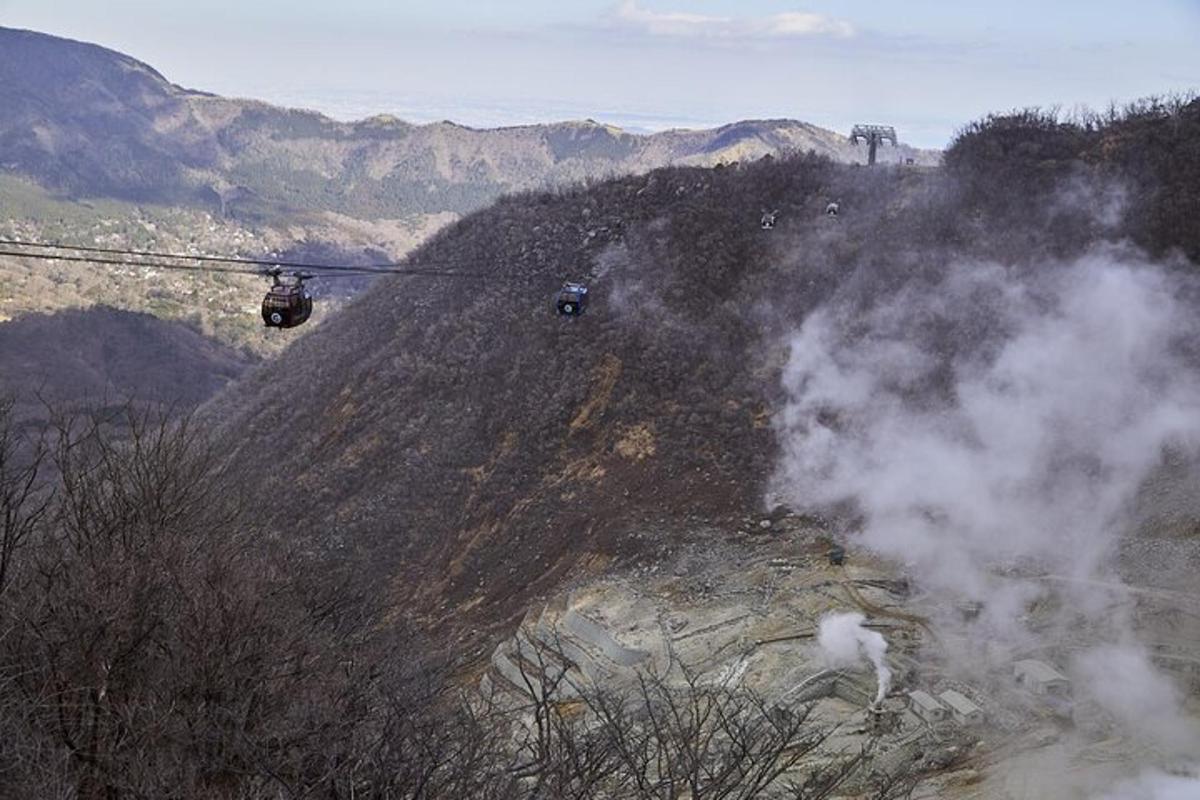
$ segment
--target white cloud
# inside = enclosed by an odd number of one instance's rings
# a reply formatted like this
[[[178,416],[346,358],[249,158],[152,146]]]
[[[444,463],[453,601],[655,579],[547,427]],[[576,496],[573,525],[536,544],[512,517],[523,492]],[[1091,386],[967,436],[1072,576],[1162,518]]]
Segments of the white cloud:
[[[829,35],[848,37],[854,34],[854,28],[847,22],[830,18],[819,14],[803,12],[785,12],[770,17],[767,21],[772,32],[780,36]]]
[[[786,12],[764,17],[725,17],[673,11],[658,12],[644,8],[634,0],[624,0],[616,10],[614,17],[619,26],[652,35],[665,36],[737,39],[755,38],[759,39],[822,36],[849,37],[855,33],[850,23],[818,14],[799,11]]]
[[[633,0],[625,0],[616,11],[616,19],[625,25],[656,35],[705,35],[718,34],[736,21],[731,18],[710,16],[683,12],[657,12],[642,8]]]

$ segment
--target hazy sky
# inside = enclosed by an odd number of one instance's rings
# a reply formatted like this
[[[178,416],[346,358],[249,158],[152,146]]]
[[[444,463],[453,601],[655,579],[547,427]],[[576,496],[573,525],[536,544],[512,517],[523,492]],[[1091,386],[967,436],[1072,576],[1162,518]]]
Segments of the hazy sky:
[[[919,145],[942,146],[958,126],[989,111],[1031,105],[1096,106],[1149,94],[1200,88],[1200,0],[958,0],[510,0],[506,2],[395,0],[0,0],[0,26],[23,27],[103,44],[148,62],[173,81],[193,88],[315,108],[343,119],[387,111],[415,121],[446,118],[478,126],[586,117],[642,128],[720,123],[740,118],[793,117],[842,130],[859,121],[895,124],[902,138]]]

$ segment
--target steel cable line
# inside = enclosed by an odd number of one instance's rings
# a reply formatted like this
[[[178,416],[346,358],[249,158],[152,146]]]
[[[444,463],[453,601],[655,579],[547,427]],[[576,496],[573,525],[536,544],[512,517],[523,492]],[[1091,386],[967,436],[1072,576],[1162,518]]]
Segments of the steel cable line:
[[[9,239],[0,239],[0,246],[16,246],[28,248],[65,250],[103,254],[189,260],[201,262],[210,262],[311,269],[315,268],[335,270],[347,269],[362,270],[388,270],[405,267],[403,263],[396,262],[361,265],[335,264],[316,264],[230,256],[216,256],[127,249],[110,248],[82,245],[70,245],[36,242],[27,242]]]
[[[22,252],[18,250],[0,249],[0,256],[50,261],[153,268],[168,270],[270,276],[265,267],[286,267],[313,271],[312,279],[327,279],[339,277],[358,277],[375,274],[392,274],[434,277],[467,277],[481,279],[500,277],[479,272],[470,272],[432,267],[396,267],[313,264],[301,262],[279,262],[267,260],[199,256],[141,251],[18,242],[11,240],[0,240],[0,245],[131,256],[138,258],[108,258],[101,256]],[[148,258],[256,265],[263,268],[256,269],[169,263],[159,260],[139,260]]]
[[[42,253],[25,253],[17,251],[0,250],[0,256],[4,256],[60,262],[67,262],[138,267],[197,272],[228,273],[261,276],[265,274],[262,270],[231,267],[226,268],[176,264],[152,261],[136,261],[104,258],[99,256],[76,256]]]
[[[275,279],[263,300],[262,315],[267,327],[292,328],[304,324],[312,314],[313,298],[303,282],[384,274],[415,276],[496,279],[509,283],[526,282],[533,276],[493,274],[439,268],[435,266],[365,266],[317,264],[305,262],[279,262],[256,259],[191,255],[154,251],[65,245],[0,239],[0,257],[53,262],[168,270],[198,274],[241,274]],[[569,303],[564,306],[560,298],[558,302],[559,313],[577,314],[576,306]],[[582,310],[582,298],[577,298],[578,310]],[[287,266],[293,270],[285,273],[283,266]]]

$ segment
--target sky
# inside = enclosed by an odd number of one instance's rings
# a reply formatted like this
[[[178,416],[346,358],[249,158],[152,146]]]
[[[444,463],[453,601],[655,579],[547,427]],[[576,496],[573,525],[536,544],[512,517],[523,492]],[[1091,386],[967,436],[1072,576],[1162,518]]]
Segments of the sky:
[[[146,61],[172,81],[191,88],[319,110],[342,120],[386,112],[419,123],[443,118],[478,127],[587,117],[637,130],[707,126],[748,118],[794,118],[842,131],[859,122],[894,124],[902,140],[919,146],[944,147],[960,126],[989,112],[1029,106],[1102,107],[1148,95],[1200,89],[1200,0],[957,0],[404,0],[0,0],[0,24],[95,42]]]

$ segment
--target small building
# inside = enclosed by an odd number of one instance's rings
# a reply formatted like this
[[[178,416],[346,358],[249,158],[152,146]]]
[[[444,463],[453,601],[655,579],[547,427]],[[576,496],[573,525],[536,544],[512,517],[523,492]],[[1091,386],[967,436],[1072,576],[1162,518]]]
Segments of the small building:
[[[984,604],[976,600],[965,600],[956,604],[960,617],[965,621],[973,621],[978,619],[984,608]]]
[[[964,726],[981,724],[984,720],[984,714],[981,708],[967,697],[956,690],[946,690],[939,695],[939,699],[948,707],[955,722]]]
[[[932,724],[944,721],[948,715],[948,710],[939,700],[923,690],[914,690],[909,693],[909,709],[918,717],[927,723]]]
[[[1036,694],[1065,698],[1070,696],[1070,682],[1068,678],[1052,667],[1039,660],[1031,659],[1025,659],[1014,663],[1014,678],[1019,685]]]

